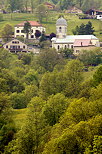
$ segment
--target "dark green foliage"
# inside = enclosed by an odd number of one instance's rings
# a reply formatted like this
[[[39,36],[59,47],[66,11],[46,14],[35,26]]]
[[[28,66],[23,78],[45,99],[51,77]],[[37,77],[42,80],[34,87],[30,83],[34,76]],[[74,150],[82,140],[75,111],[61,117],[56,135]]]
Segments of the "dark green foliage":
[[[75,56],[73,54],[73,50],[71,49],[64,49],[60,51],[60,52],[64,58],[68,59],[69,58],[74,58]]]
[[[51,49],[46,49],[45,51],[45,49],[41,51],[37,59],[37,62],[38,64],[46,69],[46,71],[53,71],[54,67],[59,61],[60,60],[61,60],[58,54],[55,50]]]
[[[21,60],[22,60],[24,65],[29,65],[31,61],[31,56],[26,54],[23,54]]]
[[[59,119],[64,112],[65,112],[66,108],[68,105],[68,101],[66,97],[62,94],[59,93],[55,95],[51,95],[47,101],[46,105],[45,105],[44,109],[43,113],[44,111],[45,118],[48,124],[52,126],[58,122],[59,122]]]
[[[10,97],[13,109],[14,108],[15,109],[19,109],[27,107],[26,96],[22,93],[20,93],[16,94],[18,93],[13,93]]]
[[[93,29],[92,25],[93,24],[89,21],[86,25],[82,23],[80,26],[76,26],[76,28],[72,31],[74,35],[93,35],[95,30]]]
[[[73,1],[67,0],[60,0],[60,6],[62,10],[69,8],[68,7],[73,5]]]
[[[102,53],[100,49],[101,48],[97,48],[89,51],[88,50],[84,50],[79,54],[77,58],[85,64],[83,65],[89,66],[87,65],[91,65],[95,66],[101,63],[102,61]]]
[[[12,139],[14,134],[14,125],[13,127],[11,123],[10,125],[11,119],[11,108],[10,110],[11,104],[10,99],[8,95],[4,93],[0,93],[0,152],[3,152],[4,150],[4,146],[8,144],[8,141],[9,143]]]
[[[23,28],[24,32],[25,34],[26,32],[26,39],[28,39],[28,36],[31,31],[31,26],[29,22],[27,20],[24,25],[24,30]]]
[[[40,42],[48,40],[46,38],[45,32],[43,31],[41,35],[39,42],[40,40]]]
[[[93,76],[93,82],[94,86],[95,86],[99,85],[102,81],[102,66],[100,66],[97,70]]]
[[[86,25],[85,27],[86,35],[92,35],[94,32],[95,31],[92,26],[92,23],[89,21]]]

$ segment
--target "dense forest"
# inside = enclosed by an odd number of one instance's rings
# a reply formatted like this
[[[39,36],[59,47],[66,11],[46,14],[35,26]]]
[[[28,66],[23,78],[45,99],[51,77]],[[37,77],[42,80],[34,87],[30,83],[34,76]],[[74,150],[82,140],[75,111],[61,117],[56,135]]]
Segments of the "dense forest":
[[[31,7],[33,13],[34,8],[35,9],[40,5],[47,1],[53,4],[58,8],[61,10],[63,10],[67,9],[71,6],[78,6],[76,7],[83,9],[81,10],[85,11],[91,8],[100,9],[102,9],[102,1],[100,0],[87,0],[89,1],[85,0],[48,0],[50,1],[46,0],[0,0],[0,5],[2,9],[3,7],[6,11],[10,12],[11,10],[11,12],[15,10],[19,10],[25,12],[23,11],[27,11],[28,8]]]
[[[35,55],[32,53],[25,53],[13,54],[3,49],[0,49],[0,153],[9,154],[54,154],[102,154],[102,87],[102,51],[98,48],[92,51],[84,51],[76,57],[73,55],[73,51],[68,49],[64,50],[61,50],[59,55],[54,49],[49,49],[46,47],[41,50],[39,55]],[[13,118],[16,111],[21,111],[19,110],[25,109],[25,119],[21,116],[21,123],[19,123],[19,127],[16,127],[16,122]]]

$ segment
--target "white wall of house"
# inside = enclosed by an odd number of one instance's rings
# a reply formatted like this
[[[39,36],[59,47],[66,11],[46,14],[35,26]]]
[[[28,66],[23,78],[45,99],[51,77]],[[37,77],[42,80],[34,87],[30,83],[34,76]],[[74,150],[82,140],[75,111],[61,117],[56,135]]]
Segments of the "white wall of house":
[[[96,19],[101,20],[102,20],[102,15],[96,15]]]
[[[22,50],[27,51],[27,45],[17,39],[13,39],[13,40],[8,42],[3,45],[3,46],[5,49],[10,51],[11,48],[13,51],[13,48],[16,53],[16,49],[17,50],[23,49],[20,51],[24,51]]]
[[[23,28],[25,27],[21,26],[15,26],[14,34],[15,38],[19,36],[21,36],[25,38],[26,38],[26,34],[23,32]],[[42,34],[42,31],[45,31],[45,27],[32,27],[31,29],[31,33],[29,34],[28,39],[35,39],[35,34],[36,30],[39,30]]]

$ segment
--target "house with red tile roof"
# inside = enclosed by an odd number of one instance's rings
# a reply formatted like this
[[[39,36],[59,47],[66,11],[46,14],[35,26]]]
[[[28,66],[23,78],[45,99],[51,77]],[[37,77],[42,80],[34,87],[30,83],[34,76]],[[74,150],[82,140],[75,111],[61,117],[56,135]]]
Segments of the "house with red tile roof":
[[[41,26],[43,25],[36,21],[28,21],[30,23],[31,27],[31,33],[29,33],[28,39],[36,39],[35,35],[36,31],[40,31],[42,33],[44,30],[45,32],[45,27]],[[15,24],[14,31],[14,36],[15,38],[19,36],[21,36],[25,38],[26,38],[26,32],[25,34],[23,28],[24,30],[24,25],[27,21],[24,21],[20,23],[16,25]]]

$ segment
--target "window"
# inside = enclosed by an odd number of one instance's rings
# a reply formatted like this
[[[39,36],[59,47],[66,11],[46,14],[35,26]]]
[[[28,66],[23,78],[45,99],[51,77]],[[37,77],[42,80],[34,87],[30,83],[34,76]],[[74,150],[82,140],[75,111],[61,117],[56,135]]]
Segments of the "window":
[[[59,51],[60,47],[58,44],[58,49]]]
[[[16,29],[16,33],[19,33],[21,31],[17,30]]]
[[[71,45],[72,50],[73,49],[73,45]]]
[[[25,49],[25,46],[22,47]]]
[[[6,45],[6,48],[8,48],[8,45]]]
[[[20,49],[20,46],[18,46],[18,49]]]
[[[67,48],[66,44],[65,46],[65,50]]]
[[[59,26],[59,32],[63,31],[62,30],[61,26],[60,28]]]
[[[76,53],[79,53],[79,50],[76,50]]]
[[[24,33],[24,30],[21,30],[21,33]]]
[[[34,38],[34,35],[31,35],[31,38]]]

